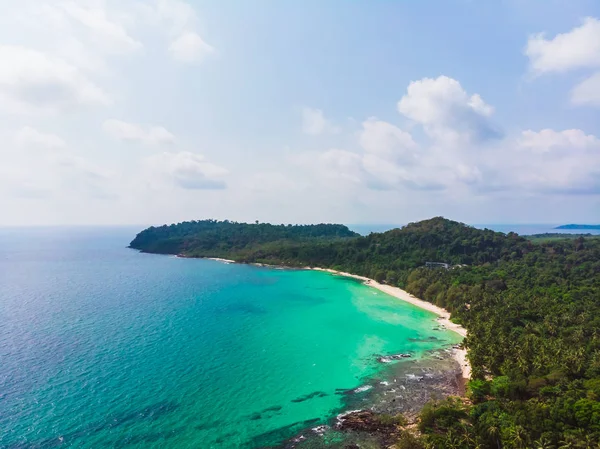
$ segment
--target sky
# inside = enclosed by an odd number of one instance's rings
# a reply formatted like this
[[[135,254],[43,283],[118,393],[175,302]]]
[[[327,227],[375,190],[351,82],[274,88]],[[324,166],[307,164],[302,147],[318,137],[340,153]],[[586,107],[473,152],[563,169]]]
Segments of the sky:
[[[0,0],[0,226],[158,224],[208,218],[281,223],[406,223],[439,215],[469,223],[600,223],[600,3],[596,0],[429,0],[423,1],[221,0]]]

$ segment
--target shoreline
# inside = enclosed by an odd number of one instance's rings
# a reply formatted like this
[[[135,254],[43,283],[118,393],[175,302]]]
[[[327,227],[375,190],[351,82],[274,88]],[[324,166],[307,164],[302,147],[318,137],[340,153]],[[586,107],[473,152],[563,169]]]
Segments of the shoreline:
[[[211,260],[225,263],[227,264],[236,263],[234,260],[221,258],[208,258],[206,259]]]
[[[352,274],[331,269],[317,268],[310,267],[309,270],[326,272],[335,275],[357,279],[363,281],[365,285],[376,289],[396,298],[438,315],[438,322],[448,330],[455,332],[463,337],[467,337],[467,332],[465,328],[457,324],[450,321],[450,313],[446,310],[433,304],[418,298],[399,288],[380,283],[372,279],[362,276]],[[471,378],[471,367],[467,358],[467,352],[465,348],[457,349],[452,349],[453,357],[459,365],[461,370],[463,379],[467,381]]]

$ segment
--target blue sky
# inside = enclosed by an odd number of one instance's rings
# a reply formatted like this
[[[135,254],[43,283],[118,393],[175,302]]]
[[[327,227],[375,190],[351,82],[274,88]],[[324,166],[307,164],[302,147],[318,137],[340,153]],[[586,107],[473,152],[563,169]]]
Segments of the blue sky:
[[[314,1],[48,0],[0,1],[4,13],[0,20],[0,151],[0,200],[4,206],[0,225],[87,224],[152,224],[202,218],[288,222],[402,223],[441,215],[472,223],[600,222],[600,4],[590,0],[556,1]]]

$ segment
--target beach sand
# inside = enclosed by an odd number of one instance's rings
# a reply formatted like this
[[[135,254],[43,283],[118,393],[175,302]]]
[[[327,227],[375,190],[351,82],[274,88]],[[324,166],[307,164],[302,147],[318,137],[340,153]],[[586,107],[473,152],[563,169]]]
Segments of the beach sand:
[[[459,325],[450,321],[450,313],[444,309],[418,298],[399,288],[379,283],[372,279],[366,277],[338,271],[330,269],[314,268],[309,268],[314,270],[327,272],[333,274],[362,280],[365,284],[418,307],[429,311],[438,315],[438,322],[447,329],[455,332],[466,338],[467,333],[466,329]],[[455,359],[461,367],[462,375],[465,380],[469,380],[471,376],[471,368],[467,358],[467,353],[466,349],[453,349],[453,354]]]

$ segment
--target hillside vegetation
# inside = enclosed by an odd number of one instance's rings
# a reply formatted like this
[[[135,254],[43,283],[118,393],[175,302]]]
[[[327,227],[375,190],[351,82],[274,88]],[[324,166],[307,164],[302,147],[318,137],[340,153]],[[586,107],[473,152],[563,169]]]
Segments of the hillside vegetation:
[[[131,246],[150,251],[226,257],[243,262],[261,262],[340,269],[402,287],[417,296],[449,310],[454,318],[468,329],[466,344],[474,375],[469,387],[470,404],[451,400],[428,405],[422,412],[419,439],[411,439],[408,447],[455,448],[598,448],[600,440],[600,239],[584,237],[542,240],[535,243],[517,235],[481,230],[438,217],[379,234],[359,237],[340,225],[319,225],[315,228],[297,229],[300,234],[286,233],[289,228],[266,225],[246,225],[245,232],[228,235],[228,228],[207,232],[182,232],[191,226],[152,228],[139,234]],[[428,269],[423,266],[428,261],[449,263],[453,268]],[[274,233],[269,237],[258,232],[260,226]]]
[[[317,241],[324,240],[334,240],[360,236],[343,225],[333,224],[301,225],[275,225],[263,223],[248,224],[228,221],[202,220],[148,228],[139,233],[130,244],[131,248],[138,249],[144,252],[164,254],[176,254],[191,257],[229,257],[239,259],[243,258],[247,254],[267,243],[273,242],[284,243],[298,243],[307,240]]]

